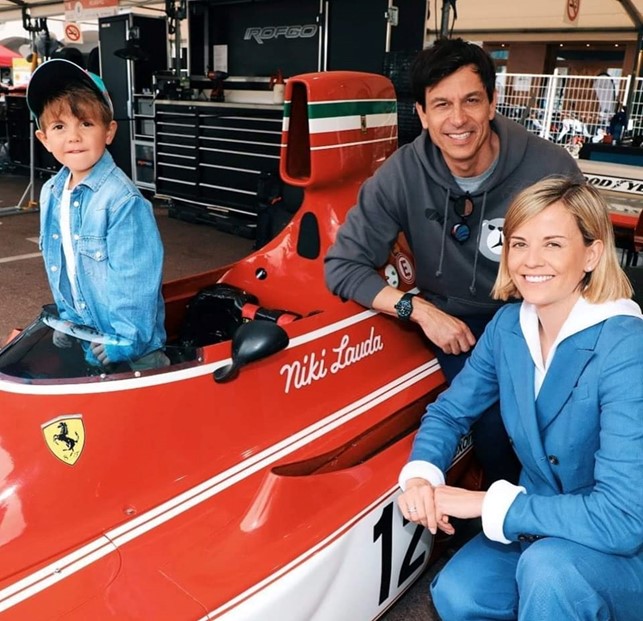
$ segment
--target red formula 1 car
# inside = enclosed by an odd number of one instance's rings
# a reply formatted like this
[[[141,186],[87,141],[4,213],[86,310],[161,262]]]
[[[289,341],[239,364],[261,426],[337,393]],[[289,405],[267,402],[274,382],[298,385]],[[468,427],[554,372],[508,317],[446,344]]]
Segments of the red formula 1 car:
[[[324,286],[322,260],[360,185],[396,147],[396,105],[393,87],[385,77],[351,72],[331,72],[293,77],[287,86],[280,170],[284,182],[303,189],[303,205],[281,234],[262,249],[233,265],[164,285],[171,366],[157,371],[133,371],[127,367],[96,371],[85,363],[82,342],[111,338],[65,322],[48,311],[0,350],[0,616],[5,621],[201,620],[366,621],[377,618],[409,587],[439,550],[426,530],[404,521],[395,504],[397,476],[410,451],[413,434],[425,407],[445,387],[442,373],[422,334],[411,326],[332,296]],[[466,438],[449,473],[451,482],[476,489],[481,482]],[[384,272],[406,290],[414,286],[413,263],[401,240]],[[59,350],[51,343],[54,330],[73,337],[76,347]]]

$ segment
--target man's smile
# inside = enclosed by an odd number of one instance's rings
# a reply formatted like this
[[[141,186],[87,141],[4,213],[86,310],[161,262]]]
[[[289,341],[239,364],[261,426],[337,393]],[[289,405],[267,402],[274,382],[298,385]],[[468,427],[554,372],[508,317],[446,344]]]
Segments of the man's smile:
[[[472,131],[469,131],[465,132],[461,132],[457,133],[453,132],[447,133],[447,136],[452,139],[460,141],[464,141],[468,139],[473,133]]]

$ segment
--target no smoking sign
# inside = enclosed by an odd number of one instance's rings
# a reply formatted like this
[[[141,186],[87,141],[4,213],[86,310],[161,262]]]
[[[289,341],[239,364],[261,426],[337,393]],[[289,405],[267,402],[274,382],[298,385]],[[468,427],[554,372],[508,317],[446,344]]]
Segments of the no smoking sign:
[[[65,37],[70,43],[82,43],[82,33],[80,28],[77,23],[68,22],[65,25],[64,31]]]

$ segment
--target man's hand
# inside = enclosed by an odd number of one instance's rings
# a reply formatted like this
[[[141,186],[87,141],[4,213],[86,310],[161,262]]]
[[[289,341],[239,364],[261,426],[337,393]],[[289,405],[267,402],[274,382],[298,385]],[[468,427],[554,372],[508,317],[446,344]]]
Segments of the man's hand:
[[[469,328],[464,322],[440,310],[432,304],[417,296],[414,300],[414,311],[411,317],[413,321],[418,323],[427,337],[446,354],[458,354],[469,351],[475,344],[476,340]]]
[[[410,319],[419,324],[426,336],[438,347],[447,354],[458,354],[469,351],[476,344],[476,339],[466,324],[460,320],[440,310],[435,306],[418,295],[413,298],[413,310]],[[394,306],[402,296],[402,291],[386,285],[375,297],[372,304],[373,309],[397,316]]]

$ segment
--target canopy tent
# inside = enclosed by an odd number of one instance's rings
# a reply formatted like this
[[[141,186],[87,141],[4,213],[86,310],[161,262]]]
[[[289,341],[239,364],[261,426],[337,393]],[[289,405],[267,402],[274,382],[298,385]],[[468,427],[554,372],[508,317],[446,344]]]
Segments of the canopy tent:
[[[0,67],[12,67],[12,58],[21,58],[21,55],[2,45],[0,45]]]
[[[497,41],[508,40],[550,40],[558,33],[567,40],[588,39],[609,41],[617,38],[621,40],[636,40],[643,25],[643,0],[450,0],[450,4],[455,6],[455,12],[451,6],[448,28],[454,35],[473,40]],[[442,0],[429,0],[431,13],[428,23],[429,31],[434,32],[441,27]],[[570,21],[568,11],[574,14],[574,6],[577,10],[576,20]]]
[[[24,57],[30,52],[31,40],[26,36],[9,36],[0,40],[0,44],[14,52],[18,53]]]
[[[22,7],[26,8],[30,16],[35,19],[53,17],[64,19],[65,13],[65,2],[61,0],[0,0],[0,23],[17,22],[22,20]],[[163,0],[119,0],[118,5],[119,10],[126,10],[153,7],[156,12],[164,10]],[[79,21],[86,23],[97,23],[97,17],[92,17],[94,7],[102,7],[104,3],[90,0],[78,0],[67,4],[83,6],[87,11],[86,15],[81,15]]]
[[[554,33],[564,34],[566,38],[587,38],[590,33],[595,40],[610,40],[616,33],[621,40],[636,40],[639,31],[643,26],[643,0],[426,0],[430,15],[427,24],[429,30],[433,33],[440,30],[443,4],[451,7],[449,27],[454,26],[453,33],[471,40],[497,40],[510,34],[513,41],[524,35],[531,40],[541,35],[543,40],[550,39]],[[34,18],[55,16],[64,17],[65,11],[63,0],[0,0],[0,23],[21,20],[23,5]],[[119,0],[119,10],[133,9],[152,6],[162,11],[163,3],[158,0]],[[578,6],[578,18],[571,24],[566,18],[568,5]],[[91,0],[78,0],[77,4],[92,6]],[[453,25],[453,16],[457,12],[457,19]],[[401,2],[400,11],[405,9]]]
[[[447,0],[451,5],[455,4],[458,16],[453,33],[486,34],[477,38],[488,40],[490,32],[515,33],[528,32],[532,34],[536,32],[589,32],[604,33],[605,38],[609,39],[609,32],[630,32],[630,38],[636,39],[637,25],[632,22],[631,11],[643,14],[643,0]],[[0,22],[4,22],[21,19],[21,7],[26,5],[33,17],[64,16],[64,2],[56,0],[0,0]],[[439,30],[444,0],[426,0],[430,10],[428,28],[435,33],[436,21]],[[152,4],[163,5],[159,0],[119,0],[120,9],[134,8]],[[564,16],[569,2],[580,5],[578,20],[572,25],[566,22]],[[89,0],[79,0],[80,4],[93,5]],[[404,3],[400,2],[399,10],[404,11]],[[471,40],[477,37],[467,35]]]

